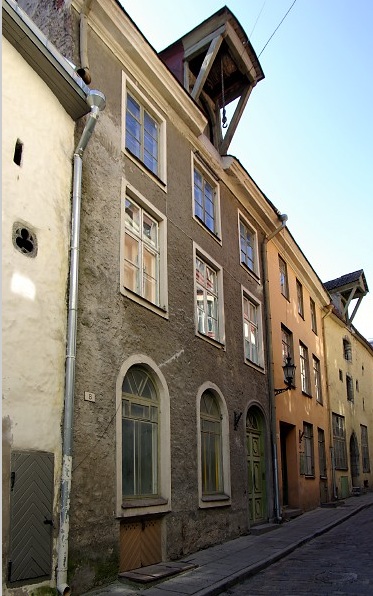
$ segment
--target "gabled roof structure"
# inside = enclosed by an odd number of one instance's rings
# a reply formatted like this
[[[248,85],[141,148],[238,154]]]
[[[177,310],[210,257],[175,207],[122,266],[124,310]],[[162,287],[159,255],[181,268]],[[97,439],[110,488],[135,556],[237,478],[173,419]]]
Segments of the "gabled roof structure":
[[[192,97],[197,102],[208,118],[209,126],[207,133],[212,143],[222,156],[226,154],[244,109],[254,86],[265,77],[254,50],[245,32],[236,18],[227,7],[223,8],[164,50],[158,54],[161,58]],[[225,119],[225,106],[238,99],[233,116],[229,124]],[[227,130],[223,137],[223,129]]]
[[[324,283],[324,286],[330,294],[338,299],[339,304],[335,304],[348,324],[351,324],[354,317],[363,298],[369,291],[364,272],[362,269],[351,273],[346,274],[340,277]],[[351,301],[357,299],[358,301],[350,317],[348,311]]]

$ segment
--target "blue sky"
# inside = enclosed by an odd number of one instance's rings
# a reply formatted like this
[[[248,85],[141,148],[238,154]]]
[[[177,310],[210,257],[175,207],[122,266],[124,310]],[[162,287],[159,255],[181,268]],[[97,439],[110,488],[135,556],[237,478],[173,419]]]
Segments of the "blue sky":
[[[368,339],[373,339],[373,36],[373,0],[297,0],[292,9],[261,55],[260,60],[265,76],[252,93],[229,150],[238,158],[262,190],[281,212],[289,214],[288,227],[322,281],[327,281],[356,270],[364,269],[370,293],[364,298],[354,319],[354,325]],[[123,6],[156,51],[163,49],[221,8],[225,3],[212,0],[191,0],[181,3],[170,0],[123,0]],[[294,0],[226,0],[226,4],[243,26],[258,56]]]

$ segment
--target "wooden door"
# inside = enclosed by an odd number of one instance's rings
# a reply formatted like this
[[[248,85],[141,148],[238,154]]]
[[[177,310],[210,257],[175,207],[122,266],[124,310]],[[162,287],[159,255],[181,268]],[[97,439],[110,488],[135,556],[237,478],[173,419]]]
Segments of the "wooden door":
[[[264,432],[262,414],[256,409],[253,408],[248,411],[246,426],[247,452],[248,488],[249,508],[249,516],[250,524],[257,523],[265,520],[267,516],[266,513],[267,508],[266,497],[265,468]]]

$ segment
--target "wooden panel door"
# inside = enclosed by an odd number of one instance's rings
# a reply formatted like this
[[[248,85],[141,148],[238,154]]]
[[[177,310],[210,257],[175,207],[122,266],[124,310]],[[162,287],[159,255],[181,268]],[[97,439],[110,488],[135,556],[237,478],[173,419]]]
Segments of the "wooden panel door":
[[[8,563],[8,581],[12,582],[51,577],[51,559],[53,523],[52,519],[54,466],[54,457],[52,453],[36,452],[13,452],[11,456],[10,528],[10,559]]]

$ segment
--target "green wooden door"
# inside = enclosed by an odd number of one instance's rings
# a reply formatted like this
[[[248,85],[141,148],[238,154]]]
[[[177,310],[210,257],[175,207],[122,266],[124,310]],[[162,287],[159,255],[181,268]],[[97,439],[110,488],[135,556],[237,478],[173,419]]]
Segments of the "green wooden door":
[[[264,432],[263,417],[257,408],[253,408],[248,411],[246,426],[247,450],[248,485],[249,515],[250,524],[257,523],[265,521],[267,517],[266,513],[267,509],[266,496],[265,467]]]

